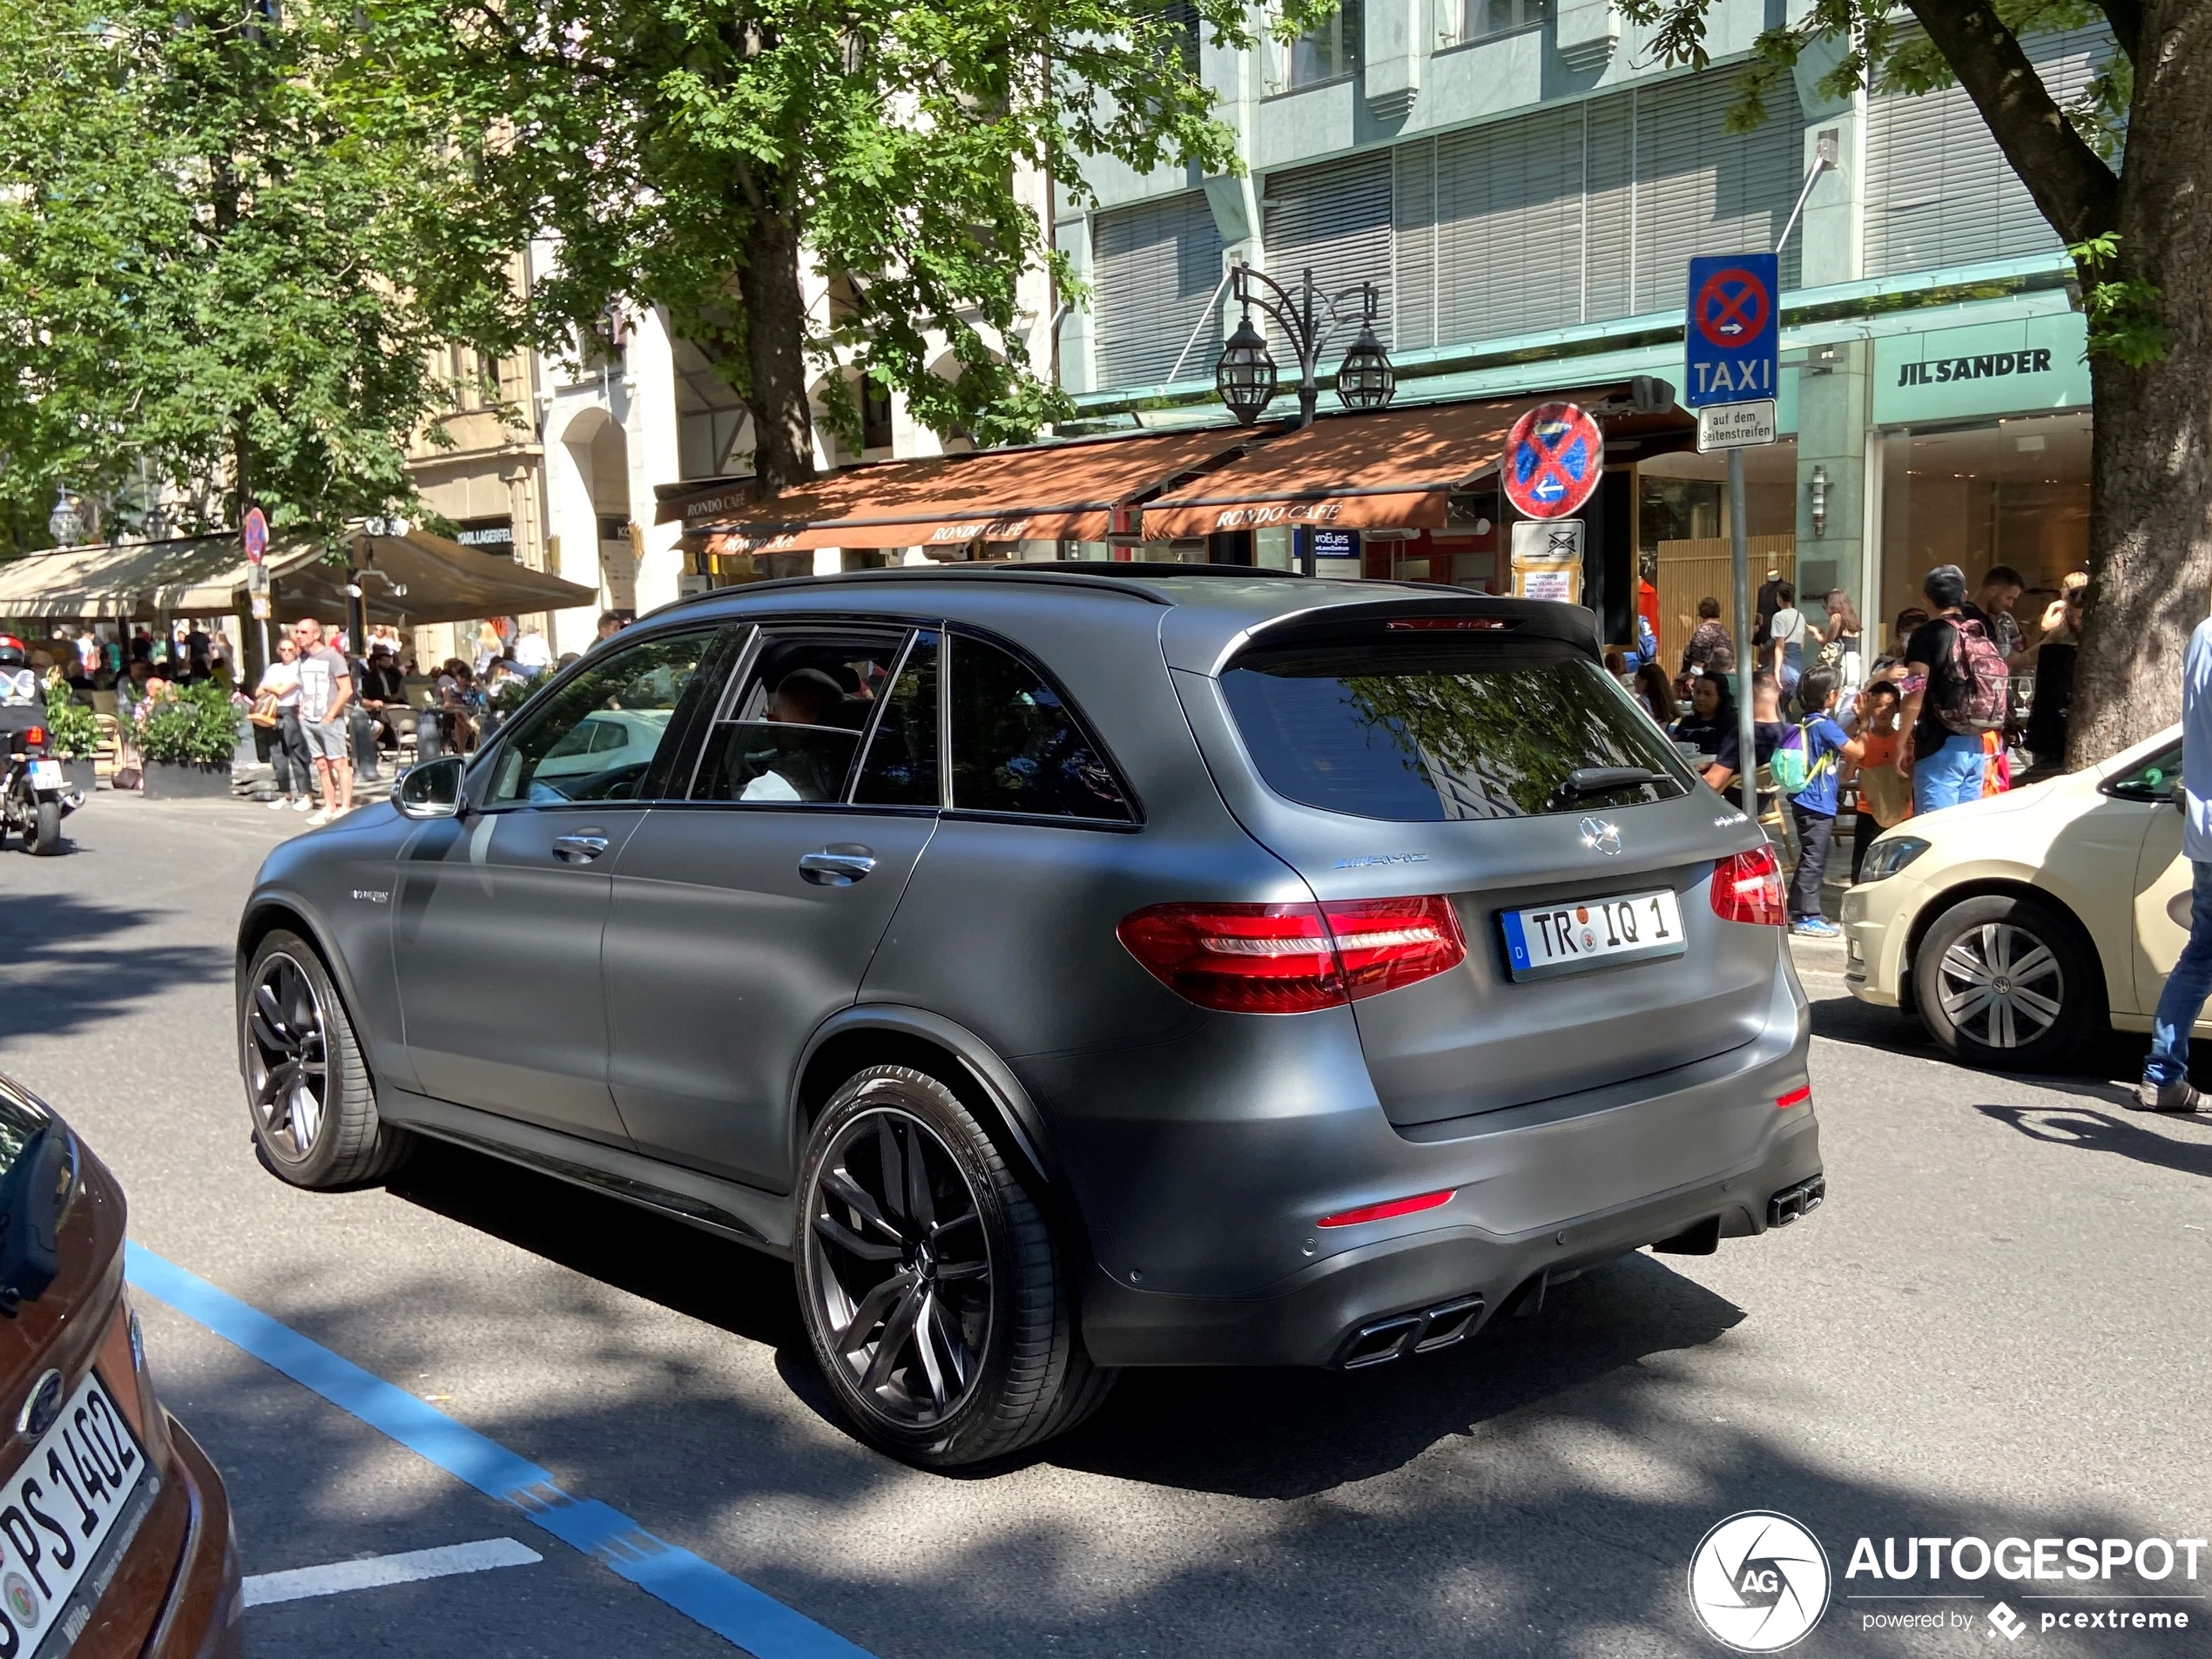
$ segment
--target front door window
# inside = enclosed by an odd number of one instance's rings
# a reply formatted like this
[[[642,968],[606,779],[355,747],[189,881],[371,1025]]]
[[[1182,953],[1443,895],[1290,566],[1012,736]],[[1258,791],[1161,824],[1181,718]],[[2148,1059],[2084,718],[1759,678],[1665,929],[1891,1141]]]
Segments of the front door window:
[[[482,804],[487,806],[663,799],[671,793],[665,775],[678,738],[671,739],[680,703],[695,681],[716,633],[710,629],[604,648],[604,657],[565,685],[527,706],[514,733],[496,751]]]

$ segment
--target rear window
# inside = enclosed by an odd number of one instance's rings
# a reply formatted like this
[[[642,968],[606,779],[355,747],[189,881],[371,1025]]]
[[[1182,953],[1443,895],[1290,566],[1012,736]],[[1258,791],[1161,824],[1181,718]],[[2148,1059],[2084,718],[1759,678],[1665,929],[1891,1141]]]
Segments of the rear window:
[[[1692,782],[1666,737],[1600,665],[1562,647],[1535,641],[1423,642],[1374,639],[1341,645],[1290,648],[1247,655],[1223,676],[1224,689],[1244,739],[1268,786],[1294,801],[1345,814],[1393,821],[1514,818],[1653,801],[1683,795]],[[1595,768],[1628,768],[1655,775],[1629,781],[1592,779]]]

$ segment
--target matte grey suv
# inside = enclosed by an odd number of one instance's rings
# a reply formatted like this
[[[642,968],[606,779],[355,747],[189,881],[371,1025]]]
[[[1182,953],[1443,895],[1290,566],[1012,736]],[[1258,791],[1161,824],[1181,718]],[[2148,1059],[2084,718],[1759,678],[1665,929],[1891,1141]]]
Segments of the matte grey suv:
[[[999,1457],[1079,1422],[1123,1366],[1365,1366],[1448,1346],[1547,1283],[1642,1245],[1696,1253],[1797,1217],[1824,1191],[1807,1076],[1807,1008],[1783,947],[1780,871],[1757,830],[1703,785],[1601,664],[1587,610],[1445,590],[1163,565],[906,569],[730,590],[671,605],[570,667],[471,759],[420,765],[381,803],[269,855],[238,939],[241,1061],[259,1145],[277,1174],[309,1188],[378,1179],[424,1134],[535,1166],[792,1259],[815,1356],[854,1425],[900,1456],[941,1467]]]

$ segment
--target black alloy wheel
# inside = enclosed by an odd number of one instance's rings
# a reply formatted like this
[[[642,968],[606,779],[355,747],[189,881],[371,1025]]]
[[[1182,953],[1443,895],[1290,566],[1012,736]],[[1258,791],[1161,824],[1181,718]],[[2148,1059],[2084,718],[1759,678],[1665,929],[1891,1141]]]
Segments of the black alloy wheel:
[[[329,1082],[328,1040],[321,1001],[306,972],[293,956],[280,951],[268,954],[260,962],[246,1006],[246,1076],[261,1143],[273,1154],[292,1163],[303,1162],[312,1154],[325,1116]]]
[[[977,1383],[992,1325],[992,1262],[978,1202],[952,1152],[927,1124],[906,1111],[887,1107],[861,1113],[845,1124],[828,1148],[818,1184],[807,1239],[822,1325],[833,1334],[833,1352],[873,1408],[902,1428],[934,1428],[964,1403]]]
[[[1073,1291],[1040,1198],[959,1094],[937,1077],[907,1066],[885,1064],[856,1073],[825,1103],[811,1129],[798,1186],[794,1250],[802,1313],[814,1355],[844,1414],[865,1438],[921,1467],[948,1468],[999,1460],[1076,1426],[1103,1402],[1116,1373],[1091,1365],[1076,1327]]]
[[[280,928],[262,939],[246,970],[239,1008],[240,1061],[256,1147],[264,1166],[290,1184],[316,1190],[342,1189],[379,1180],[396,1170],[415,1144],[408,1132],[382,1124],[376,1109],[374,1087],[345,1004],[314,947],[295,934]]]

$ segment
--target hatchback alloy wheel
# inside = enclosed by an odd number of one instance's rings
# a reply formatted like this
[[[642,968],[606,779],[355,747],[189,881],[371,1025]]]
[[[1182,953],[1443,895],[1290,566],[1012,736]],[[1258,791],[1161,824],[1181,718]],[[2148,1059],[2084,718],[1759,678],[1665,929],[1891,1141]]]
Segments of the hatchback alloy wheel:
[[[2066,985],[2061,966],[2054,951],[2033,934],[2008,922],[1993,921],[1965,932],[1946,950],[1940,963],[1942,1008],[1956,1028],[1992,1049],[2011,1050],[2038,1042],[2055,1025],[2065,1002]]]
[[[992,1262],[977,1197],[949,1148],[921,1119],[896,1109],[879,1109],[860,1115],[840,1130],[825,1157],[806,1241],[819,1327],[832,1335],[836,1357],[870,1408],[903,1427],[926,1428],[941,1422],[959,1408],[975,1386],[989,1339],[992,1317]]]
[[[328,1080],[328,1040],[325,1014],[314,984],[298,962],[287,954],[273,954],[264,959],[247,1009],[247,1082],[264,1133],[264,1142],[272,1150],[295,1160],[305,1159],[314,1149],[325,1116]]]

